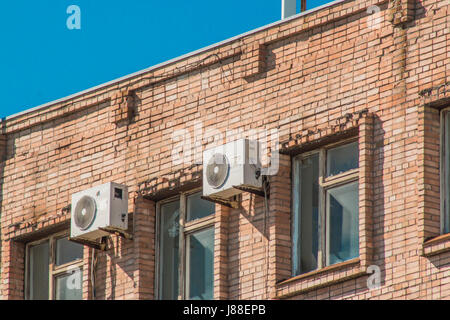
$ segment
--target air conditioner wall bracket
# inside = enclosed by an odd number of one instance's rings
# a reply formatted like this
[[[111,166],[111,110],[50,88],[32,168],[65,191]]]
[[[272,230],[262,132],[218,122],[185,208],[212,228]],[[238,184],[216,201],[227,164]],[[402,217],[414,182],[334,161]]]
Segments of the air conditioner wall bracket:
[[[106,237],[103,237],[99,240],[101,241],[96,241],[88,240],[83,238],[77,237],[69,237],[68,240],[74,242],[93,248],[102,251],[106,251]]]
[[[228,199],[211,196],[201,196],[202,199],[205,200],[220,204],[226,206],[230,208],[237,209],[239,208],[239,200],[238,202],[234,196],[233,198],[235,199]]]
[[[113,228],[111,227],[107,227],[103,228],[99,228],[99,230],[110,233],[111,234],[122,237],[128,240],[132,240],[133,239],[133,235],[132,234],[122,230]]]
[[[265,196],[264,191],[260,188],[250,187],[252,186],[239,185],[241,186],[233,186],[233,188],[246,192],[247,192],[263,197]],[[270,194],[268,191],[267,194],[268,199]]]

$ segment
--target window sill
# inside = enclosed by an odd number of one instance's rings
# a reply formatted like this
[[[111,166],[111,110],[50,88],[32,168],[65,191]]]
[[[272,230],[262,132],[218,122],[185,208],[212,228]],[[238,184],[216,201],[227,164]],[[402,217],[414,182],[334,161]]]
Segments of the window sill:
[[[329,266],[290,278],[277,284],[276,297],[278,299],[288,298],[292,296],[298,295],[309,291],[328,286],[367,274],[365,270],[361,267],[360,258],[357,258]]]
[[[448,234],[441,235],[426,241],[422,244],[422,256],[428,257],[431,256],[439,254],[445,252],[450,251],[450,233],[446,233]]]

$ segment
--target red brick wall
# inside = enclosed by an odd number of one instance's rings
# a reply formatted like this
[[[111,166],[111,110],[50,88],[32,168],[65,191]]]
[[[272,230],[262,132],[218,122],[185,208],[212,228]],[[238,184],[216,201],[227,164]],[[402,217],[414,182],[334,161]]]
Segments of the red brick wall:
[[[367,133],[359,138],[372,148],[370,158],[361,158],[372,166],[363,179],[372,189],[362,190],[367,228],[367,259],[382,269],[381,289],[367,290],[365,269],[353,264],[327,271],[308,279],[297,279],[279,286],[275,284],[290,277],[290,157],[281,155],[279,174],[270,178],[271,194],[265,221],[264,198],[244,193],[240,209],[218,209],[216,218],[215,249],[215,297],[237,299],[274,298],[286,291],[289,298],[337,299],[384,298],[450,298],[448,239],[422,246],[428,236],[436,236],[436,216],[439,203],[435,181],[440,180],[436,167],[436,147],[426,142],[434,136],[423,133],[433,116],[425,114],[428,108],[442,107],[442,96],[422,97],[418,93],[450,81],[450,4],[445,0],[401,1],[349,0],[244,36],[208,50],[137,76],[8,120],[4,123],[3,132],[6,142],[6,159],[2,162],[1,235],[2,239],[0,297],[7,299],[23,299],[24,243],[39,238],[54,227],[64,225],[71,216],[67,208],[72,193],[109,181],[125,184],[129,187],[129,210],[135,239],[129,241],[112,235],[107,252],[98,253],[96,269],[96,299],[154,299],[155,257],[155,202],[143,198],[154,199],[200,183],[202,165],[172,163],[172,151],[180,145],[171,138],[174,131],[185,129],[192,139],[192,155],[198,154],[213,138],[194,143],[196,125],[201,121],[204,132],[213,128],[224,134],[227,130],[278,129],[282,149],[292,152],[312,146],[353,128],[365,128],[365,113],[373,115],[373,140]],[[84,298],[91,298],[90,269],[92,250],[85,248]],[[373,4],[380,8],[381,23],[374,25],[366,10]]]

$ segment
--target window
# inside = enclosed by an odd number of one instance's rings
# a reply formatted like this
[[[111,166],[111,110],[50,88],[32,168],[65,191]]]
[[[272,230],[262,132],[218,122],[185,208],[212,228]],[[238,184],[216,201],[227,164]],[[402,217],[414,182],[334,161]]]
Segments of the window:
[[[355,258],[359,256],[359,208],[358,199],[359,155],[357,141],[342,145],[332,146],[297,156],[293,160],[293,275],[298,275]]]
[[[26,298],[32,300],[82,300],[82,284],[83,246],[79,244],[69,241],[66,234],[59,234],[34,242],[27,244],[26,251],[27,264],[26,273]]]
[[[214,222],[215,204],[201,199],[201,192],[195,193],[183,193],[178,197],[158,203],[159,249],[158,278],[159,298],[164,300],[177,299],[208,300],[213,299],[213,274],[214,252]]]
[[[442,131],[441,139],[441,190],[442,194],[441,207],[441,234],[450,233],[450,109],[448,108],[441,111],[441,133]]]

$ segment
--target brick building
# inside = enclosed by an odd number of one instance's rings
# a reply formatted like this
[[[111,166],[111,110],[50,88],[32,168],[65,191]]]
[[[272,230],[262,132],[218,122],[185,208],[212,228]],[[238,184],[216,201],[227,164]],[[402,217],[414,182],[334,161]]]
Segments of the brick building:
[[[125,299],[193,298],[248,299],[450,299],[449,161],[450,123],[446,107],[450,107],[450,2],[446,0],[339,0],[143,71],[5,119],[1,124],[1,266],[0,299],[42,298]],[[234,130],[227,139],[252,130],[276,131],[278,143],[270,136],[270,154],[280,153],[278,173],[269,176],[270,198],[243,191],[236,208],[200,199],[203,167],[200,163],[173,162],[174,150],[197,155],[212,142],[225,142],[225,131]],[[114,234],[104,239],[105,250],[67,240],[70,230],[71,194],[111,181],[128,186],[129,239]],[[81,286],[67,286],[74,267],[80,270]],[[379,285],[368,288],[368,277],[379,269]],[[195,207],[199,219],[185,219]],[[163,224],[171,220],[177,236]]]

